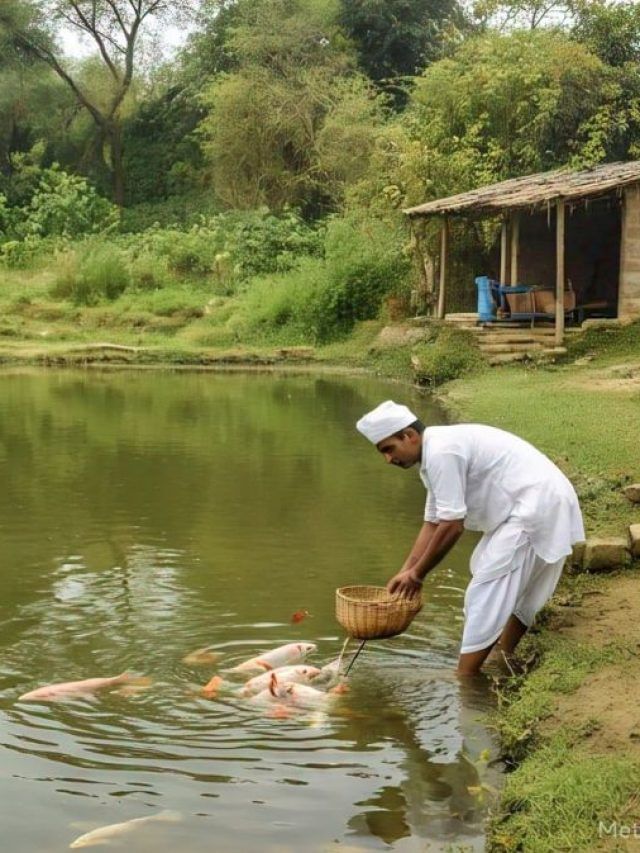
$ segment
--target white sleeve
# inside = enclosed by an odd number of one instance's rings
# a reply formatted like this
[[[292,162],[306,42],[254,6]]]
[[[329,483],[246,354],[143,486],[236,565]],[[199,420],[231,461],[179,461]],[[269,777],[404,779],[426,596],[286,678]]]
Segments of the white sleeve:
[[[432,489],[429,489],[427,495],[424,516],[424,520],[430,522],[437,522],[438,519],[436,509],[435,497]]]
[[[432,487],[430,494],[435,505],[435,514],[438,521],[446,521],[466,518],[467,510],[465,495],[466,491],[467,467],[465,458],[456,453],[447,451],[435,454],[429,461],[428,471],[429,481]]]

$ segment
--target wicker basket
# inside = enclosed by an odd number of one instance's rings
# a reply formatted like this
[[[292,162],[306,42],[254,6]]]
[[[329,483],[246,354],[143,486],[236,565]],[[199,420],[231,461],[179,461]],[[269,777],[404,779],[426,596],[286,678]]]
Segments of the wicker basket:
[[[370,586],[348,586],[336,590],[336,619],[346,630],[351,637],[362,640],[386,638],[401,634],[409,625],[422,606],[421,595],[410,599],[389,594],[384,587]]]

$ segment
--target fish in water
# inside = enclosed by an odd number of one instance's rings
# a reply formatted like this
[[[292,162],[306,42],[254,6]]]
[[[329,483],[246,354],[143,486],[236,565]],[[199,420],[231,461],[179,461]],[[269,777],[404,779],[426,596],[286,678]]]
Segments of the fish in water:
[[[47,685],[21,695],[17,701],[57,701],[75,695],[89,695],[101,690],[117,687],[127,684],[143,683],[147,685],[149,681],[126,672],[114,677],[93,678],[77,681],[58,683]]]
[[[188,654],[182,658],[182,662],[187,665],[196,666],[207,665],[216,662],[221,657],[220,653],[215,652],[207,647],[196,650]]]
[[[279,682],[283,682],[298,683],[302,684],[311,682],[321,674],[321,670],[316,667],[308,665],[295,665],[278,668],[270,672],[265,672],[250,679],[244,686],[241,691],[241,695],[246,697],[254,695],[264,690],[269,688],[271,681],[271,674],[275,673]]]
[[[270,671],[283,666],[295,664],[305,659],[306,655],[316,650],[317,646],[311,643],[291,643],[279,647],[247,661],[231,669],[232,672],[251,673],[251,672]]]
[[[269,704],[274,702],[299,707],[308,708],[324,706],[335,698],[329,694],[308,685],[288,682],[280,682],[275,672],[271,676],[269,687],[253,697],[253,701],[258,704]]]
[[[214,698],[216,697],[224,682],[221,676],[215,675],[210,680],[201,690],[201,695],[207,698]]]
[[[337,682],[340,678],[341,660],[342,659],[339,658],[327,664],[320,669],[318,674],[313,678],[312,682],[315,686],[320,684],[329,686]]]
[[[157,821],[177,822],[182,819],[180,813],[167,810],[154,815],[131,819],[125,822],[111,824],[95,829],[80,836],[70,844],[70,849],[76,849],[98,845],[109,845],[115,839],[127,834],[145,824]]]

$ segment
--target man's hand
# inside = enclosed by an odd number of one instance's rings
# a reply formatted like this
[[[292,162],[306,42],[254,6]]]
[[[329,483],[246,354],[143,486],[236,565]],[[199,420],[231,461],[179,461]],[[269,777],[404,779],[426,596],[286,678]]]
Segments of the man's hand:
[[[419,595],[422,587],[422,579],[415,574],[412,570],[404,570],[395,575],[387,584],[387,591],[392,594],[398,594],[410,598]]]

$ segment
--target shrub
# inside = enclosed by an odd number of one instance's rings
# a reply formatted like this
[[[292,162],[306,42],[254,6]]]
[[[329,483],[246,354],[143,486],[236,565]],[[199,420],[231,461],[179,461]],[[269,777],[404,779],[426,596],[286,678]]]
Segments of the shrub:
[[[69,238],[89,234],[95,234],[116,229],[118,224],[118,211],[116,207],[98,194],[85,178],[68,174],[55,166],[42,171],[38,187],[28,206],[21,211],[24,219],[15,229],[24,236],[39,237],[55,236]]]
[[[417,345],[413,350],[416,380],[421,384],[436,386],[452,380],[472,371],[481,366],[483,362],[482,356],[471,333],[460,330],[443,327],[431,342]]]
[[[362,226],[349,219],[335,219],[328,227],[325,248],[328,284],[319,295],[317,310],[317,326],[319,338],[325,341],[350,331],[356,321],[372,319],[378,316],[383,299],[390,293],[401,292],[406,286],[410,271],[409,260],[402,254],[402,240],[384,224],[374,221]]]
[[[168,270],[166,259],[154,256],[150,251],[146,250],[131,259],[130,264],[131,284],[133,288],[143,291],[152,291],[161,289],[167,286],[171,281],[171,277]]]
[[[317,259],[308,258],[300,262],[297,268],[281,275],[273,275],[254,279],[238,300],[237,309],[227,323],[227,327],[238,340],[255,337],[287,343],[315,342],[318,338],[318,297],[327,286],[326,271],[322,262]]]
[[[103,299],[114,300],[123,293],[130,281],[129,274],[122,253],[112,245],[104,244],[86,247],[86,254],[78,258],[77,252],[68,252],[61,256],[59,262],[59,270],[52,289],[52,296],[59,298],[68,298],[76,304],[94,305]]]

